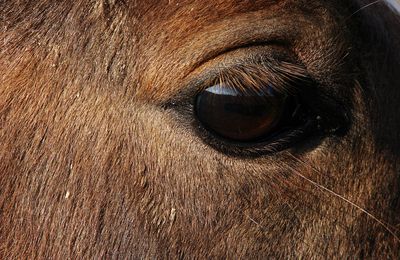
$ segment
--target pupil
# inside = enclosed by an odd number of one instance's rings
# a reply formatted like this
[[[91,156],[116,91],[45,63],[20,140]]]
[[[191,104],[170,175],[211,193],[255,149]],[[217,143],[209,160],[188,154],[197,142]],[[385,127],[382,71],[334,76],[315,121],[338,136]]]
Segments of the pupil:
[[[222,137],[238,141],[256,141],[263,138],[275,128],[281,119],[285,106],[286,97],[274,91],[271,87],[258,91],[241,91],[225,85],[215,85],[206,89],[199,94],[196,101],[196,110],[197,116],[203,125],[209,130]]]

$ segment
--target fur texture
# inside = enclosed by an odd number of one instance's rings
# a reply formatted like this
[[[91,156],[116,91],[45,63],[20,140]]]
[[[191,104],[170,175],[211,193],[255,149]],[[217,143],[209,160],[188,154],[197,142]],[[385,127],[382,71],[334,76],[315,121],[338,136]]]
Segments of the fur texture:
[[[76,1],[1,1],[0,6],[0,70],[2,74],[0,89],[0,259],[41,258],[266,258],[399,258],[400,250],[400,114],[398,109],[400,73],[399,69],[400,19],[384,3],[360,0],[322,1],[313,0],[255,1],[132,1],[128,0]],[[349,117],[349,125],[344,133],[311,137],[282,151],[250,157],[229,154],[208,145],[193,127],[194,118],[181,110],[164,106],[191,97],[194,82],[212,68],[238,62],[252,54],[256,45],[262,46],[264,54],[275,53],[275,44],[281,52],[288,53],[301,63],[323,92],[341,105],[336,111]]]

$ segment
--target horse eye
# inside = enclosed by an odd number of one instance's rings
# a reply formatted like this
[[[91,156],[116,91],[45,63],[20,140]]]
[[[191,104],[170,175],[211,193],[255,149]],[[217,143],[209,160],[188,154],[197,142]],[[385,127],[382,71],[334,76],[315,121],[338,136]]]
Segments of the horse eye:
[[[288,96],[277,92],[272,87],[268,87],[255,91],[247,91],[241,90],[222,84],[217,84],[206,89],[198,94],[195,108],[198,119],[206,129],[223,138],[238,142],[252,142],[261,141],[273,135],[287,111],[286,106],[288,102]]]

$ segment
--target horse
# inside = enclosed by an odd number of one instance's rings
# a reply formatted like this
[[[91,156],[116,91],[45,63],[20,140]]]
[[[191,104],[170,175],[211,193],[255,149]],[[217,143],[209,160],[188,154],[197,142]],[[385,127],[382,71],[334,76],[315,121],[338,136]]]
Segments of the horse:
[[[396,2],[361,0],[263,0],[249,1],[128,0],[22,1],[0,1],[0,70],[2,74],[0,88],[0,259],[86,258],[125,259],[160,258],[382,258],[398,259],[400,255],[400,115],[398,107],[400,96],[400,19]]]

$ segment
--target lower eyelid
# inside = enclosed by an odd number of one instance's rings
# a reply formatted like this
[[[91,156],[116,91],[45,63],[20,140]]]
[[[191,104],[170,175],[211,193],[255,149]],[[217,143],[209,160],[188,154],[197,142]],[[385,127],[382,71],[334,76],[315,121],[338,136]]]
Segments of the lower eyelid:
[[[195,127],[196,131],[196,135],[198,135],[202,141],[216,150],[226,155],[236,157],[249,157],[253,158],[255,157],[272,155],[290,148],[294,148],[297,143],[301,143],[302,138],[310,134],[307,129],[312,127],[313,122],[309,122],[306,126],[299,128],[286,131],[267,141],[262,142],[254,144],[255,143],[236,143],[229,140],[222,140],[209,135],[204,128]],[[320,139],[321,135],[317,135],[316,138]]]

